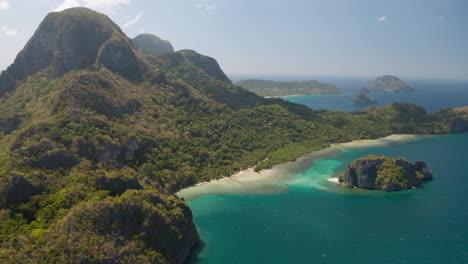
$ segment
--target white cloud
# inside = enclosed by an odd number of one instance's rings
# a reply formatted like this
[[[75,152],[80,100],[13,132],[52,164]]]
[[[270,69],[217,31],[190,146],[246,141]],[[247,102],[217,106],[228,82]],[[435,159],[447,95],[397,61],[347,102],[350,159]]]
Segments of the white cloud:
[[[383,22],[387,20],[387,17],[385,16],[381,16],[383,17],[379,17],[378,20],[379,22]]]
[[[6,10],[10,9],[10,5],[8,1],[6,0],[0,0],[0,10]]]
[[[2,26],[1,29],[1,31],[4,35],[9,36],[15,36],[19,34],[17,33],[19,33],[17,29],[10,28],[6,26]]]
[[[118,6],[125,4],[129,4],[132,0],[63,0],[55,10],[56,11],[62,11],[62,10],[74,7],[87,7],[97,11],[108,12],[113,13],[113,9]]]
[[[436,20],[440,21],[444,21],[445,20],[445,16],[441,15],[435,17],[436,19]]]
[[[197,8],[202,9],[206,11],[211,11],[216,9],[218,7],[209,0],[198,0],[195,5]]]
[[[142,14],[140,13],[136,15],[135,18],[132,19],[128,21],[124,24],[123,23],[122,28],[127,28],[132,26],[140,21],[142,17]]]

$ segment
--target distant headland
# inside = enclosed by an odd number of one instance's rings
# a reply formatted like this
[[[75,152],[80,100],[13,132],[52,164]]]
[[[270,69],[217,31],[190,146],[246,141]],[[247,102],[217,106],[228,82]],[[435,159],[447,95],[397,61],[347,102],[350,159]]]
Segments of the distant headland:
[[[314,80],[304,81],[277,81],[254,79],[250,79],[248,80],[242,80],[236,83],[236,85],[240,86],[260,96],[267,97],[279,97],[295,95],[318,95],[341,94],[344,92],[335,86]]]

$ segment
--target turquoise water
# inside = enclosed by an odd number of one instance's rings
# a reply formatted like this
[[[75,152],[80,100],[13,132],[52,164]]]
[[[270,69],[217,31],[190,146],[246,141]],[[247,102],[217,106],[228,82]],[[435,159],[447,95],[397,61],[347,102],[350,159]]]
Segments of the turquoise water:
[[[465,181],[468,177],[468,134],[461,135],[436,136],[398,145],[355,150],[346,150],[332,156],[314,161],[303,171],[295,174],[287,184],[289,192],[266,195],[218,195],[206,196],[190,201],[196,224],[205,245],[201,252],[190,262],[203,264],[256,263],[427,263],[468,263],[468,185]],[[413,161],[420,159],[425,160],[434,172],[435,180],[420,189],[396,193],[344,189],[325,180],[339,172],[351,161],[370,153],[398,157],[403,156]]]

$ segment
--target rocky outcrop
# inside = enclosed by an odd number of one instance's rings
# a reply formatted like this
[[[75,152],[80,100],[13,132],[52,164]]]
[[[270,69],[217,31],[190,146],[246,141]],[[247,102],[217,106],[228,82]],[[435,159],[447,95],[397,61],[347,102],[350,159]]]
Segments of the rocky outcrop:
[[[156,36],[151,34],[140,34],[132,40],[133,43],[136,48],[140,50],[143,50],[147,52],[151,52],[157,54],[174,52],[174,49],[171,43]]]
[[[13,64],[0,74],[0,97],[11,90],[15,89],[16,85],[28,77],[40,71],[45,71],[52,78],[60,77],[72,70],[91,68],[102,65],[132,80],[138,79],[140,71],[144,68],[144,64],[138,60],[131,42],[114,22],[104,15],[85,8],[72,8],[64,11],[51,13],[44,19],[35,33],[23,49],[17,56]]]
[[[447,133],[460,133],[467,132],[468,130],[468,118],[466,117],[459,117],[457,118],[452,118],[448,120],[447,121],[446,125],[444,128],[444,132]]]
[[[377,104],[377,99],[373,98],[372,98],[363,90],[361,90],[354,99],[354,104],[363,105]]]
[[[77,206],[70,211],[49,233],[49,240],[58,252],[65,252],[61,258],[70,258],[70,263],[169,263],[180,264],[184,263],[190,251],[199,241],[199,237],[193,222],[191,210],[185,202],[170,196],[159,194],[155,191],[137,190],[129,190],[121,196],[109,198],[99,201],[90,201]],[[139,254],[138,260],[131,257]],[[148,252],[144,255],[140,252]]]
[[[371,155],[357,160],[348,166],[344,174],[340,177],[340,181],[347,187],[352,188],[359,188],[371,190],[398,191],[419,187],[423,182],[433,180],[432,171],[429,169],[424,161],[419,161],[412,163],[405,159],[401,158],[395,159],[387,157],[378,157]]]
[[[378,77],[376,80],[368,82],[365,88],[366,88],[370,91],[374,91],[395,92],[408,92],[413,91],[413,88],[408,85],[397,77],[389,75],[383,75],[385,76]]]

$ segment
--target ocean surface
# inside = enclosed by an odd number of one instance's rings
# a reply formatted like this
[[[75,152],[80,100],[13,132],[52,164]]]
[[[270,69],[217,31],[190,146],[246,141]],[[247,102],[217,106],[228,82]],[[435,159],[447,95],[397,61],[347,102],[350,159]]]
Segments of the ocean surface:
[[[193,255],[189,263],[211,264],[250,263],[367,263],[371,264],[416,263],[438,264],[443,263],[468,263],[468,150],[468,134],[431,136],[395,144],[354,149],[342,148],[324,155],[300,159],[297,163],[283,164],[281,180],[268,183],[278,185],[277,191],[257,195],[254,190],[241,193],[199,194],[189,202],[194,215],[194,219],[204,244],[198,253]],[[420,189],[394,193],[346,189],[328,181],[331,177],[336,176],[352,161],[367,154],[384,155],[395,157],[404,157],[412,161],[425,160],[434,173],[435,181],[427,183]],[[441,88],[414,97],[417,103],[424,105],[431,111],[447,107],[468,105],[468,97],[461,83],[445,84],[446,93],[439,93]],[[322,96],[320,101],[313,96],[294,99],[312,107],[319,102],[321,108],[351,110],[355,106],[346,106],[342,100],[347,94],[339,96]],[[423,87],[437,87],[434,83]],[[462,95],[456,96],[457,88]],[[416,82],[411,84],[417,89]]]
[[[413,92],[397,93],[371,92],[369,95],[379,101],[375,106],[381,106],[392,103],[397,102],[413,103],[425,107],[428,112],[434,112],[449,107],[459,107],[468,105],[468,81],[454,80],[426,80],[404,79],[405,82],[415,89]],[[310,77],[262,77],[278,81],[306,80],[315,79],[319,81],[331,84],[343,90],[345,94],[333,95],[312,95],[285,97],[284,99],[293,102],[305,105],[315,110],[320,109],[351,111],[357,111],[365,109],[370,106],[360,105],[354,105],[353,100],[361,88],[364,87],[367,81],[372,80],[372,78],[338,78],[324,77],[320,78]],[[249,77],[237,76],[239,77],[230,77],[234,80],[244,79]]]

